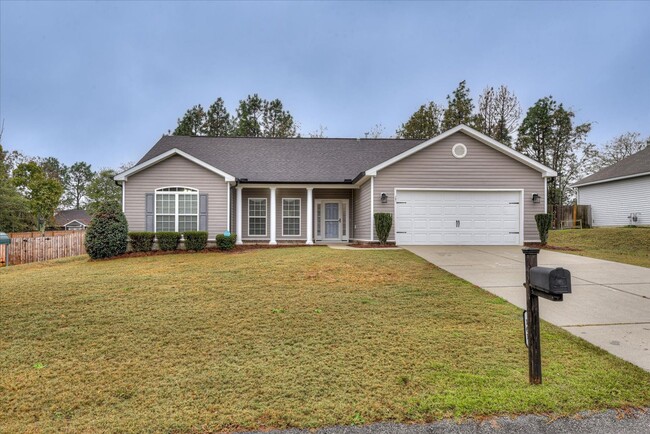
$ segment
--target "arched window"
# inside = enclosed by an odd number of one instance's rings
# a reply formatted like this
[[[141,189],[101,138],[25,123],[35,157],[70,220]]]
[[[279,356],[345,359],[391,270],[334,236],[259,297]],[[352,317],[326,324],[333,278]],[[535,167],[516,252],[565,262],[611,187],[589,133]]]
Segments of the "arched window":
[[[184,187],[166,187],[155,190],[155,232],[162,232],[166,231],[177,232],[194,231],[198,230],[198,203],[199,193],[196,189]]]

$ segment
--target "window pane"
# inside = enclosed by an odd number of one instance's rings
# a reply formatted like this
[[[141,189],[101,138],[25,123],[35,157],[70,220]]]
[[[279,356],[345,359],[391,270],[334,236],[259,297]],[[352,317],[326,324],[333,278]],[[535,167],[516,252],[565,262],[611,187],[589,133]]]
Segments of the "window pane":
[[[255,217],[251,217],[249,220],[249,235],[264,236],[266,235],[266,218]]]
[[[171,215],[156,215],[156,231],[158,232],[175,231],[175,216]]]
[[[197,214],[198,200],[198,196],[194,194],[179,194],[179,214]]]
[[[283,234],[288,236],[291,235],[300,235],[300,218],[290,217],[284,217],[283,220]]]
[[[266,217],[266,199],[249,199],[249,217]]]
[[[300,217],[300,199],[283,199],[283,216],[288,217]]]
[[[321,233],[321,206],[320,202],[317,206],[317,211],[316,228],[317,236],[320,237]]]
[[[175,194],[156,194],[156,214],[175,214]]]
[[[197,216],[179,216],[179,232],[194,231],[198,230],[197,220]]]

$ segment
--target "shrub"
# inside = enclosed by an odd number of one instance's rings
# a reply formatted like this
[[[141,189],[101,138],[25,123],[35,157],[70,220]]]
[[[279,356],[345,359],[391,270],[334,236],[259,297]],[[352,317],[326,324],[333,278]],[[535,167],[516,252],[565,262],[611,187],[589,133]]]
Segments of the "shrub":
[[[382,245],[386,244],[392,225],[392,214],[388,213],[375,213],[374,216],[375,227],[375,231],[379,240]]]
[[[175,250],[177,247],[180,240],[181,234],[176,232],[157,232],[156,236],[160,250],[167,251]]]
[[[542,246],[547,244],[549,230],[551,226],[552,220],[552,214],[535,214],[535,219],[537,226]]]
[[[122,254],[126,252],[128,241],[128,224],[119,204],[111,202],[98,203],[86,233],[85,244],[87,252],[92,259],[108,258]]]
[[[142,252],[151,251],[152,249],[155,233],[153,232],[129,232],[128,236],[131,242],[131,247],[134,252]]]
[[[221,234],[216,235],[216,241],[217,247],[221,250],[230,250],[234,248],[236,243],[237,235],[233,233],[228,236]]]
[[[185,246],[187,250],[192,250],[197,251],[204,250],[207,245],[208,235],[208,231],[189,231],[183,233],[185,241]]]

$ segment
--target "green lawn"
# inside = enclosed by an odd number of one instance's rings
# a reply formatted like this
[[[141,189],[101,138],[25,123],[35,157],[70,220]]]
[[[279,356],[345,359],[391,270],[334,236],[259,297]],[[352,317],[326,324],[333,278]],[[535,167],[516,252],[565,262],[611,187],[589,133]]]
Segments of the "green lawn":
[[[646,267],[650,267],[650,227],[643,227],[631,228],[599,228],[578,230],[574,229],[551,231],[549,235],[548,245],[573,248],[578,250],[566,252],[580,255]]]
[[[444,417],[529,413],[571,414],[582,410],[650,405],[650,375],[547,323],[542,324],[544,385],[528,386],[527,361],[519,309],[431,265],[405,251],[345,251],[316,247],[258,250],[235,254],[213,253],[159,256],[92,262],[84,258],[13,267],[0,271],[0,432],[196,432],[279,427],[312,427],[380,421],[428,421]]]

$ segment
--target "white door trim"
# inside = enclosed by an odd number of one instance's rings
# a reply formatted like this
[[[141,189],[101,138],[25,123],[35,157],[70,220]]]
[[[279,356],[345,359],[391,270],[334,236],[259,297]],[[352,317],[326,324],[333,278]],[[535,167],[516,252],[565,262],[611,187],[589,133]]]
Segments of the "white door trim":
[[[465,188],[394,188],[394,206],[393,210],[394,218],[393,227],[397,229],[397,205],[398,191],[438,191],[443,192],[447,191],[452,192],[519,192],[520,199],[520,211],[519,238],[518,245],[523,245],[524,241],[524,210],[525,206],[524,199],[524,189],[487,189]],[[396,235],[394,239],[397,239]]]
[[[350,199],[314,199],[314,208],[317,209],[318,205],[321,205],[321,211],[320,222],[317,221],[318,217],[316,212],[313,213],[314,227],[321,229],[321,235],[317,236],[317,228],[314,231],[316,241],[339,242],[348,242],[350,238]],[[325,239],[325,209],[324,205],[327,203],[339,203],[339,214],[341,217],[341,221],[339,224],[339,239]],[[345,205],[345,222],[346,232],[344,236],[342,231],[343,225],[343,219],[341,215],[343,210],[342,205]]]

